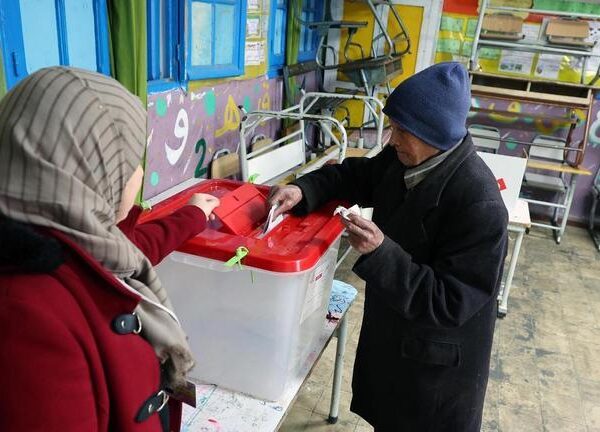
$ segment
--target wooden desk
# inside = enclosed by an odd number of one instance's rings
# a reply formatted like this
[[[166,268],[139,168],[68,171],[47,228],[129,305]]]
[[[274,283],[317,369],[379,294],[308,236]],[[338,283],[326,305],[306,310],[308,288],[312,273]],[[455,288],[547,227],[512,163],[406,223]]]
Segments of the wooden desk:
[[[291,172],[288,172],[268,182],[268,184],[284,185],[293,181],[297,178],[303,175],[316,170],[322,167],[329,161],[336,161],[339,150],[337,145],[333,145],[325,151],[323,155],[297,168]],[[370,149],[364,148],[360,149],[360,148],[347,147],[345,154],[345,158],[352,157],[372,157],[377,154],[381,150],[376,147]]]
[[[347,148],[346,153],[346,157],[368,157],[372,156],[373,150],[374,149],[362,148]]]
[[[592,172],[584,168],[574,167],[564,164],[528,159],[527,164],[527,168],[547,170],[550,171],[566,173],[578,175],[592,175]]]
[[[324,320],[324,325],[318,347],[308,357],[300,373],[288,384],[284,394],[279,401],[272,402],[260,400],[249,396],[220,388],[216,385],[196,384],[196,395],[197,405],[195,409],[184,404],[181,432],[203,432],[207,431],[224,432],[269,432],[277,430],[285,418],[288,410],[293,404],[300,389],[335,333],[337,333],[337,349],[330,412],[330,422],[334,423],[338,417],[344,353],[347,334],[347,312],[357,296],[357,291],[353,286],[334,280],[329,305],[329,310],[333,318]]]
[[[537,169],[564,174],[569,174],[570,178],[566,188],[564,201],[563,203],[548,201],[543,201],[531,199],[523,199],[531,204],[554,208],[554,213],[551,224],[536,222],[531,223],[532,226],[536,226],[553,230],[556,241],[559,245],[565,230],[573,199],[578,175],[592,175],[592,172],[584,168],[575,167],[565,164],[528,159],[527,163],[527,167],[533,169]],[[564,212],[560,224],[558,222],[558,212],[561,208]]]
[[[508,266],[508,270],[503,281],[498,298],[498,315],[501,319],[507,315],[507,305],[513,278],[524,235],[526,231],[531,225],[528,203],[522,199],[518,199],[513,210],[509,216],[508,230],[517,233],[517,237],[515,243]]]

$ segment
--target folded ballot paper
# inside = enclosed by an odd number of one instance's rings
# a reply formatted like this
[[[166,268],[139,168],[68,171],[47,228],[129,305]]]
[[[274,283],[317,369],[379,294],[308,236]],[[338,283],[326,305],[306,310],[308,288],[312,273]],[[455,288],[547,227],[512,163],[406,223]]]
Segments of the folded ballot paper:
[[[350,214],[355,214],[359,216],[361,216],[361,212],[360,207],[356,204],[350,208],[346,208],[342,206],[338,206],[334,211],[334,215],[340,215],[345,219],[349,219]]]
[[[282,214],[274,218],[274,213],[278,206],[276,204],[271,207],[269,212],[261,234],[261,237],[265,236],[274,228],[281,223],[284,219],[284,215]]]

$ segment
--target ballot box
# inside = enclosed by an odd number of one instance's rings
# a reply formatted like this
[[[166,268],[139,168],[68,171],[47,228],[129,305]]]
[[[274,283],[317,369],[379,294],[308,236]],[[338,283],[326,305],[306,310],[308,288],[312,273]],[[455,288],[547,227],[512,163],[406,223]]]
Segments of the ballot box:
[[[324,325],[343,226],[333,212],[337,203],[329,204],[311,214],[301,217],[289,215],[267,233],[264,228],[269,212],[267,200],[269,188],[230,180],[206,180],[155,205],[143,214],[141,222],[169,214],[184,205],[194,192],[210,193],[220,198],[222,204],[215,212],[216,217],[201,234],[188,241],[157,266],[157,272],[172,301],[175,310],[187,334],[197,363],[191,374],[193,378],[264,399],[275,400],[281,396],[287,380],[297,373],[316,343]]]

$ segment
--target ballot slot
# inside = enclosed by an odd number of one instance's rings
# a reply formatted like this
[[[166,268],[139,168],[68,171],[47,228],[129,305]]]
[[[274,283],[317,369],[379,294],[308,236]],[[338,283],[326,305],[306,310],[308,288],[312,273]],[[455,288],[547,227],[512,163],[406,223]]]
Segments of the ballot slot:
[[[218,219],[221,225],[219,231],[237,235],[258,238],[262,238],[266,235],[284,220],[284,215],[276,217],[274,215],[276,207],[271,207],[266,196],[255,186],[251,184],[245,184],[240,187],[224,195],[220,200],[220,206],[214,210],[215,215]]]

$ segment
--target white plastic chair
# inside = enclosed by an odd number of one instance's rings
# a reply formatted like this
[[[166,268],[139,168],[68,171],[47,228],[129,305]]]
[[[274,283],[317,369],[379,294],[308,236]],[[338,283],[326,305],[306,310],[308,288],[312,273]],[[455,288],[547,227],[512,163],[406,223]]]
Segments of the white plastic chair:
[[[498,153],[500,145],[500,133],[497,128],[484,125],[473,124],[468,127],[468,133],[472,135],[473,144],[481,151],[494,153]]]
[[[532,226],[537,226],[554,230],[556,243],[560,243],[562,235],[565,229],[573,199],[574,191],[574,186],[573,175],[571,175],[568,182],[564,171],[557,175],[550,174],[551,170],[547,170],[549,174],[543,173],[526,171],[524,178],[523,185],[530,189],[536,189],[558,193],[559,197],[553,201],[543,201],[524,197],[524,200],[531,204],[546,207],[553,208],[553,215],[551,221],[551,225],[537,222],[532,222]],[[566,143],[564,139],[556,137],[539,135],[535,137],[529,150],[529,159],[543,162],[562,163],[566,163],[565,151]],[[559,225],[558,219],[560,210],[562,210],[562,217]],[[542,147],[538,145],[549,146],[554,147]]]
[[[566,144],[564,139],[548,136],[536,136],[532,142],[529,152],[529,159],[536,159],[551,162],[555,162],[564,163],[564,148]],[[526,172],[525,177],[525,185],[529,187],[536,188],[558,192],[566,193],[568,189],[568,183],[564,180],[564,175],[556,176],[538,173]],[[552,148],[535,146],[537,144],[558,146],[563,148]]]

